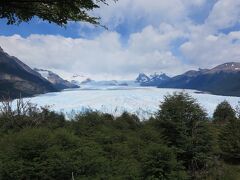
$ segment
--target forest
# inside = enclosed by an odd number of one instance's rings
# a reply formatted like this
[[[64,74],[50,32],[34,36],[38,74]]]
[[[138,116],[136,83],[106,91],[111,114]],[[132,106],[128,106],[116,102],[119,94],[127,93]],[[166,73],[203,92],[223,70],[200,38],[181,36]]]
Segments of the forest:
[[[17,179],[22,180],[34,179],[49,180],[53,179],[60,180],[74,179],[119,180],[125,179],[130,180],[140,179],[153,180],[186,180],[190,179],[229,180],[235,180],[240,179],[240,130],[239,109],[231,106],[225,101],[218,105],[212,118],[208,117],[206,112],[195,99],[184,93],[176,93],[171,95],[167,95],[164,100],[159,106],[159,111],[149,119],[142,121],[135,115],[126,112],[117,117],[99,112],[90,111],[78,114],[68,121],[63,115],[52,111],[47,107],[41,107],[19,99],[14,108],[12,101],[4,101],[0,107],[0,179],[9,180]]]

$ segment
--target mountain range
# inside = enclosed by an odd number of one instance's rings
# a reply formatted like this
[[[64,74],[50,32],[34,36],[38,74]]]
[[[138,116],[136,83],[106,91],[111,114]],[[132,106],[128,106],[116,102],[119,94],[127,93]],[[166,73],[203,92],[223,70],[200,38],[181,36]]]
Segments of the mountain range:
[[[189,71],[181,75],[175,76],[164,82],[159,83],[157,86],[161,88],[173,88],[190,89],[194,89],[207,92],[218,95],[235,96],[240,96],[240,63],[232,62],[228,63],[226,63],[215,67],[211,69],[200,69],[197,71]]]
[[[233,62],[222,64],[211,69],[207,69],[191,70],[179,75],[172,77],[170,77],[163,73],[155,73],[149,76],[143,73],[139,74],[135,81],[118,81],[114,80],[110,81],[96,81],[81,75],[73,75],[70,81],[65,80],[58,75],[48,70],[40,69],[32,69],[17,58],[9,55],[0,48],[0,100],[4,97],[18,98],[20,96],[25,97],[50,92],[55,92],[70,88],[79,88],[79,85],[84,86],[153,86],[161,88],[193,89],[219,95],[236,96],[240,96],[240,63]]]
[[[136,81],[140,83],[143,86],[156,86],[160,88],[166,88],[189,89],[193,89],[210,93],[218,95],[235,96],[240,96],[240,63],[234,62],[228,62],[230,63],[225,63],[217,66],[211,69],[207,69],[191,70],[179,75],[173,77],[169,77],[164,74],[152,76],[148,76],[142,73],[137,77]]]
[[[67,78],[70,83],[80,86],[84,88],[88,88],[90,86],[92,87],[97,86],[95,87],[104,86],[139,86],[139,83],[138,83],[133,80],[96,80],[90,78],[90,77],[83,75],[75,74]]]
[[[13,98],[26,97],[33,96],[37,94],[41,94],[49,92],[56,92],[68,88],[76,88],[80,86],[78,86],[67,81],[62,79],[62,78],[50,71],[39,69],[32,69],[17,58],[9,55],[0,47],[0,99]]]
[[[142,86],[157,86],[157,85],[162,83],[163,82],[167,81],[171,78],[164,73],[160,73],[162,74],[155,73],[149,76],[145,75],[147,74],[141,73],[140,73],[136,79],[135,82],[139,83]]]
[[[16,98],[20,96],[24,97],[27,96],[32,96],[36,94],[40,94],[50,92],[58,91],[54,86],[53,84],[52,84],[41,76],[35,71],[33,70],[25,64],[15,57],[11,56],[6,53],[0,47],[0,98],[7,98],[11,97],[12,98]]]
[[[52,71],[41,69],[34,68],[34,71],[38,72],[41,76],[53,84],[56,89],[60,90],[72,88],[78,88],[81,87],[77,85],[66,80],[65,80],[55,73],[52,72]]]

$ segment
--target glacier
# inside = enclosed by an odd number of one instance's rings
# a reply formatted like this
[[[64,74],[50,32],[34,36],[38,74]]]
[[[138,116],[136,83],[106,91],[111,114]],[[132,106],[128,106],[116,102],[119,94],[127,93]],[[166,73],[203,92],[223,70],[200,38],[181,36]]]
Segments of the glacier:
[[[51,110],[64,113],[66,117],[71,118],[74,114],[79,113],[90,110],[103,112],[105,113],[109,113],[115,116],[119,115],[125,111],[136,114],[143,120],[155,115],[159,108],[160,103],[164,100],[164,96],[176,92],[183,92],[187,93],[197,100],[198,103],[205,109],[209,116],[213,116],[212,115],[217,105],[222,101],[227,100],[234,108],[238,105],[240,98],[238,97],[222,96],[214,95],[198,92],[195,90],[171,89],[164,89],[152,87],[123,86],[83,86],[78,89],[72,89],[54,93],[49,93],[30,98],[23,99],[40,106],[49,106]]]

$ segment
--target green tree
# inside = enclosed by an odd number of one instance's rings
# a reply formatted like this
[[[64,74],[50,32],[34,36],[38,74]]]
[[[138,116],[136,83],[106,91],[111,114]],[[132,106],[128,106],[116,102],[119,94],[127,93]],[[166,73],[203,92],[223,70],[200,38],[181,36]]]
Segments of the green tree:
[[[234,119],[233,121],[232,119],[229,123],[224,126],[220,133],[219,138],[219,145],[222,152],[223,157],[227,160],[234,162],[240,162],[240,120]]]
[[[134,130],[140,127],[141,125],[140,120],[136,115],[130,114],[126,112],[125,111],[122,115],[117,118],[116,119],[114,122],[115,127],[122,130],[130,130],[130,129]]]
[[[80,178],[88,177],[93,180],[96,177],[101,177],[106,170],[104,168],[105,166],[109,167],[108,162],[103,156],[103,152],[100,146],[94,142],[89,140],[87,141],[76,136],[70,132],[64,129],[60,129],[51,131],[45,128],[36,128],[32,129],[25,129],[19,132],[6,135],[0,139],[0,179],[52,179],[70,179],[73,172],[76,177],[82,177]]]
[[[50,132],[45,129],[40,129],[32,130],[28,129],[23,131],[20,133],[12,133],[1,138],[0,143],[1,148],[0,149],[0,179],[36,179],[41,177],[44,179],[48,175],[44,173],[45,171],[45,167],[43,159],[44,158],[44,154],[47,150],[50,142]]]
[[[215,124],[222,125],[227,123],[228,121],[236,118],[236,113],[229,103],[226,101],[221,102],[218,106],[217,106],[215,111],[214,112],[213,117],[213,121]]]
[[[205,175],[208,173],[210,161],[209,161],[212,157],[212,146],[211,135],[209,131],[207,118],[205,112],[197,102],[191,97],[187,94],[183,93],[174,93],[176,94],[166,96],[164,102],[160,105],[160,109],[157,116],[158,124],[159,128],[167,139],[170,146],[176,149],[177,153],[178,160],[183,162],[184,165],[187,169],[192,177],[197,178]]]
[[[22,22],[27,22],[31,20],[35,16],[39,17],[40,19],[48,21],[50,23],[55,23],[61,26],[66,25],[70,21],[80,21],[87,22],[92,24],[99,25],[99,17],[91,16],[88,12],[94,9],[99,8],[99,2],[106,4],[106,0],[96,0],[98,1],[92,0],[36,0],[2,0],[0,3],[0,18],[4,18],[7,19],[7,24],[18,24]]]
[[[169,148],[163,145],[159,144],[150,144],[144,152],[143,159],[143,167],[142,171],[144,179],[149,180],[157,179],[166,180],[176,179],[180,180],[183,179],[187,179],[187,175],[185,171],[183,170],[184,168],[177,161],[175,153]]]

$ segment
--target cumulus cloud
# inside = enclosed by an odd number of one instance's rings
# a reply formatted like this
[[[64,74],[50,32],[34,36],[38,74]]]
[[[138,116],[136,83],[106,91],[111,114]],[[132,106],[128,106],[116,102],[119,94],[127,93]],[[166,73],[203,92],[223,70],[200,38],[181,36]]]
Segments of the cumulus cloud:
[[[89,74],[107,77],[106,76],[108,73],[110,80],[112,77],[121,78],[133,78],[140,72],[157,72],[161,71],[173,74],[183,71],[184,66],[181,66],[181,62],[172,53],[168,48],[163,46],[159,49],[150,47],[143,51],[144,46],[137,48],[133,45],[137,42],[146,43],[154,46],[154,42],[157,38],[156,47],[158,43],[165,42],[165,46],[168,46],[168,42],[178,34],[174,31],[165,37],[156,33],[151,27],[150,30],[143,30],[140,37],[145,39],[142,40],[137,38],[135,33],[129,42],[129,46],[123,47],[120,41],[120,35],[115,32],[106,32],[94,39],[90,40],[78,38],[77,39],[67,38],[61,36],[43,35],[32,35],[26,38],[16,35],[10,37],[0,36],[1,47],[10,54],[20,58],[24,62],[32,67],[37,67],[62,70],[66,72]],[[165,39],[169,36],[169,40]]]
[[[192,64],[197,64],[201,67],[205,68],[211,66],[217,65],[221,63],[230,62],[239,62],[240,60],[240,31],[236,31],[238,32],[232,32],[228,34],[208,35],[193,39],[190,41],[185,43],[180,47],[182,51],[186,58],[190,59]]]
[[[155,72],[163,72],[173,75],[178,74],[190,69],[205,68],[229,61],[236,61],[240,62],[240,30],[230,30],[240,24],[240,0],[211,0],[212,8],[208,6],[210,1],[206,0],[169,0],[165,1],[153,0],[121,0],[116,3],[112,3],[108,6],[104,6],[94,13],[102,17],[102,23],[108,26],[111,30],[98,34],[95,38],[68,38],[56,35],[42,35],[34,34],[25,38],[18,35],[8,36],[0,36],[0,45],[10,54],[18,57],[32,67],[40,67],[55,70],[64,74],[70,73],[85,74],[95,78],[104,79],[132,79],[140,72],[152,73]],[[207,15],[203,22],[200,23],[190,15],[202,11]],[[86,37],[88,36],[89,32],[83,30]],[[224,28],[229,31],[223,32]]]
[[[107,25],[110,29],[114,29],[119,26],[123,25],[127,27],[130,32],[134,32],[138,31],[138,28],[142,26],[146,26],[150,24],[154,26],[159,26],[160,23],[165,22],[172,24],[180,24],[184,21],[189,20],[188,15],[192,12],[199,11],[199,7],[200,7],[206,4],[207,0],[148,0],[121,0],[116,3],[110,1],[109,6],[103,6],[97,11],[93,14],[102,17],[102,23]]]
[[[184,33],[171,25],[164,23],[163,23],[157,28],[152,27],[154,26],[148,26],[144,28],[141,32],[131,34],[130,38],[129,39],[129,48],[134,51],[144,52],[147,51],[168,51],[170,48],[172,42],[177,39],[180,38],[184,37]]]
[[[211,27],[217,30],[222,29],[228,28],[234,26],[235,24],[240,22],[240,10],[239,12],[240,6],[240,0],[220,0],[218,1],[217,1],[209,15],[209,16],[206,21],[206,24]]]
[[[240,42],[239,35],[240,31],[235,31],[230,29],[239,24],[240,14],[240,0],[218,0],[214,5],[207,18],[204,23],[200,25],[196,25],[192,24],[189,28],[188,41],[184,43],[180,46],[180,50],[183,54],[183,57],[189,61],[193,66],[193,64],[203,68],[208,68],[209,66],[213,66],[217,65],[221,63],[229,62],[233,61],[240,62]],[[226,33],[222,32],[222,30],[226,29],[230,32]]]

